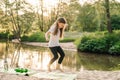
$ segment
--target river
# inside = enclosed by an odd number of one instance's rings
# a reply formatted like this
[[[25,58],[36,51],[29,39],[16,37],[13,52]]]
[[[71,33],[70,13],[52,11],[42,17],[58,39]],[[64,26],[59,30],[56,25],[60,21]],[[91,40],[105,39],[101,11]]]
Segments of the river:
[[[47,69],[47,65],[49,61],[52,57],[51,50],[50,52],[49,48],[44,47],[32,46],[23,44],[13,43],[9,43],[7,46],[5,42],[0,42],[0,68],[4,68],[4,65],[7,64],[8,66],[8,68],[15,68],[17,67],[26,68],[40,70],[45,70]],[[89,70],[94,70],[107,71],[120,70],[120,60],[119,56],[115,56],[103,54],[84,53],[79,52],[75,51],[64,50],[65,52],[65,57],[62,64],[62,68],[66,70],[67,71],[72,71]],[[53,69],[55,69],[57,64],[57,60],[56,63],[55,61],[51,67]]]

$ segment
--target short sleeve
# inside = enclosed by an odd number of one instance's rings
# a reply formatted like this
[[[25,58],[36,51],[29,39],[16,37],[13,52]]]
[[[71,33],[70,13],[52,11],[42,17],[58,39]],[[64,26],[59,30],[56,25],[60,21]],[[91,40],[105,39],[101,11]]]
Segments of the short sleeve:
[[[55,26],[51,26],[49,30],[47,31],[53,33],[55,29]]]

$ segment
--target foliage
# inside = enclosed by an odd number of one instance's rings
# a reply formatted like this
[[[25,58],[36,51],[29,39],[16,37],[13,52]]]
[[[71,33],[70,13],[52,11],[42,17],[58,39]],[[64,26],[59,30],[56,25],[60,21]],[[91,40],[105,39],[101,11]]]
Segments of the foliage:
[[[35,21],[35,17],[34,13],[29,13],[31,12],[28,13],[27,11],[26,13],[20,16],[20,20],[19,24],[21,27],[21,35],[23,35],[30,32],[31,30],[32,32],[32,27],[31,27],[33,23],[34,19]]]
[[[32,6],[24,0],[13,1],[12,3],[8,0],[3,0],[5,1],[0,1],[1,6],[0,7],[0,27],[2,28],[6,28],[10,30],[10,32],[14,32],[12,33],[17,36],[19,35],[19,37],[24,35],[27,33],[31,33],[31,30],[40,30],[44,32],[48,30],[48,29],[55,21],[57,17],[61,17],[61,16],[66,18],[69,26],[68,26],[66,30],[69,31],[90,31],[88,32],[101,31],[106,30],[106,21],[105,4],[103,0],[94,1],[96,2],[94,3],[89,3],[89,1],[86,1],[83,5],[79,3],[79,0],[71,0],[68,2],[59,0],[56,7],[56,5],[50,9],[52,10],[50,11],[49,12],[46,8],[45,11],[43,5],[39,4],[38,3],[39,7],[36,6],[35,9],[36,7],[37,12],[35,12]],[[116,29],[119,29],[119,26],[116,24],[119,24],[119,16],[120,12],[119,7],[120,9],[120,3],[114,1],[110,1],[110,10],[112,22],[112,26]],[[45,13],[49,15],[49,18],[48,16],[44,16],[43,13]],[[44,0],[39,0],[39,2],[43,1],[44,3]],[[21,13],[19,15],[19,12],[23,12]],[[112,16],[112,15],[116,15],[117,16]],[[39,13],[40,11],[41,13],[41,14]],[[2,6],[3,5],[5,6]],[[25,5],[27,6],[24,6]]]
[[[21,40],[23,41],[36,42],[45,42],[46,41],[44,35],[44,33],[42,32],[36,32],[28,36],[26,35],[22,36]],[[67,37],[62,39],[61,38],[60,42],[71,42],[75,41],[75,38],[68,37],[70,38]]]
[[[0,33],[0,39],[7,39],[8,38],[8,34],[10,33],[7,32],[4,32]]]
[[[80,44],[80,46],[79,46],[81,51],[94,52],[100,52],[98,53],[106,52],[106,44],[104,40],[98,39],[93,39],[89,40],[85,42]]]
[[[105,32],[100,33],[102,34],[101,37],[100,37],[96,35],[96,37],[92,35],[90,36],[92,37],[88,36],[84,36],[80,38],[82,39],[78,39],[74,42],[78,43],[76,44],[78,48],[78,50],[85,52],[89,52],[102,53],[118,54],[120,53],[119,51],[120,49],[120,42],[117,41],[120,41],[120,36],[119,38],[120,32],[120,31],[116,31],[112,34],[110,34]],[[103,34],[104,33],[104,36]]]
[[[74,43],[77,47],[78,49],[81,42],[81,38],[77,38],[74,42]]]
[[[73,38],[65,38],[62,40],[59,41],[62,42],[72,42],[76,40]]]
[[[29,41],[29,36],[25,35],[24,34],[21,38],[21,41]]]
[[[21,39],[23,41],[36,42],[45,42],[45,40],[44,33],[42,32],[37,32],[35,33],[34,33],[29,36],[24,35]]]
[[[82,31],[89,31],[90,32],[98,30],[97,29],[97,20],[95,20],[96,15],[95,17],[96,13],[93,6],[89,4],[88,4],[84,5],[84,6],[80,8],[80,11],[77,17],[76,22],[80,22],[75,24],[79,24],[75,26],[82,27],[79,29],[82,29]]]
[[[111,47],[110,46],[109,53],[112,54],[118,54],[116,55],[120,54],[120,41],[118,42],[114,45]]]
[[[105,34],[103,37],[103,38],[100,39],[104,39],[102,40],[106,41],[107,46],[106,47],[107,49],[108,47],[108,49],[112,46],[117,42],[120,40],[119,34],[120,35],[119,33],[115,33],[111,34],[107,33],[109,34]]]
[[[120,16],[118,15],[114,15],[112,16],[111,17],[112,29],[115,30],[120,30]]]
[[[11,34],[7,31],[8,32],[0,32],[0,39],[3,39],[8,40],[6,39],[12,40],[14,37],[15,36]]]

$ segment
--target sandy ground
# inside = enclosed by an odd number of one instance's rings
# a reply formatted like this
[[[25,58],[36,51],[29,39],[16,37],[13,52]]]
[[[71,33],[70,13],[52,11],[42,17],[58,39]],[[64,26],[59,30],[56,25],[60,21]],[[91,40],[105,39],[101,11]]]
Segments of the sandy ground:
[[[120,80],[120,71],[89,71],[85,70],[87,71],[81,71],[76,73],[77,75],[77,76],[75,80]],[[3,73],[0,72],[0,80],[55,80],[53,79],[41,78],[33,77],[29,76],[28,78],[28,76],[16,75],[11,74]],[[57,79],[60,80],[62,79]]]
[[[0,72],[0,80],[50,80],[52,79],[39,78],[29,76],[28,78],[28,76],[18,75],[9,74]]]
[[[120,80],[120,71],[89,71],[85,70],[87,71],[78,72],[77,76],[77,80]]]
[[[120,80],[120,71],[94,71],[96,70],[93,71],[83,70],[75,73],[77,76],[75,80]],[[0,80],[55,80],[53,79],[46,79],[33,77],[29,77],[25,76],[15,75],[3,73],[0,73]],[[72,43],[61,43],[61,46],[65,49],[69,50],[73,50],[76,51],[76,46]],[[39,43],[33,42],[31,43],[24,43],[24,44],[36,46],[41,46],[48,47],[47,44],[48,43]]]

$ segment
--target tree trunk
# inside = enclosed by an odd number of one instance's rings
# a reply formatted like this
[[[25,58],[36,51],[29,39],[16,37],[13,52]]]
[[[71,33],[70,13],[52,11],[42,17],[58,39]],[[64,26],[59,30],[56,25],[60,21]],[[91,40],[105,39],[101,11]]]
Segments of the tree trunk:
[[[41,2],[41,13],[42,11],[41,18],[42,21],[41,26],[41,31],[43,32],[44,31],[44,27],[42,26],[44,26],[43,21],[44,23],[44,19],[43,16],[44,18],[43,14],[44,16],[43,4],[43,0],[39,1]]]
[[[106,11],[107,23],[107,28],[109,33],[112,33],[111,21],[110,14],[109,4],[109,0],[105,0],[106,7],[105,5]]]

